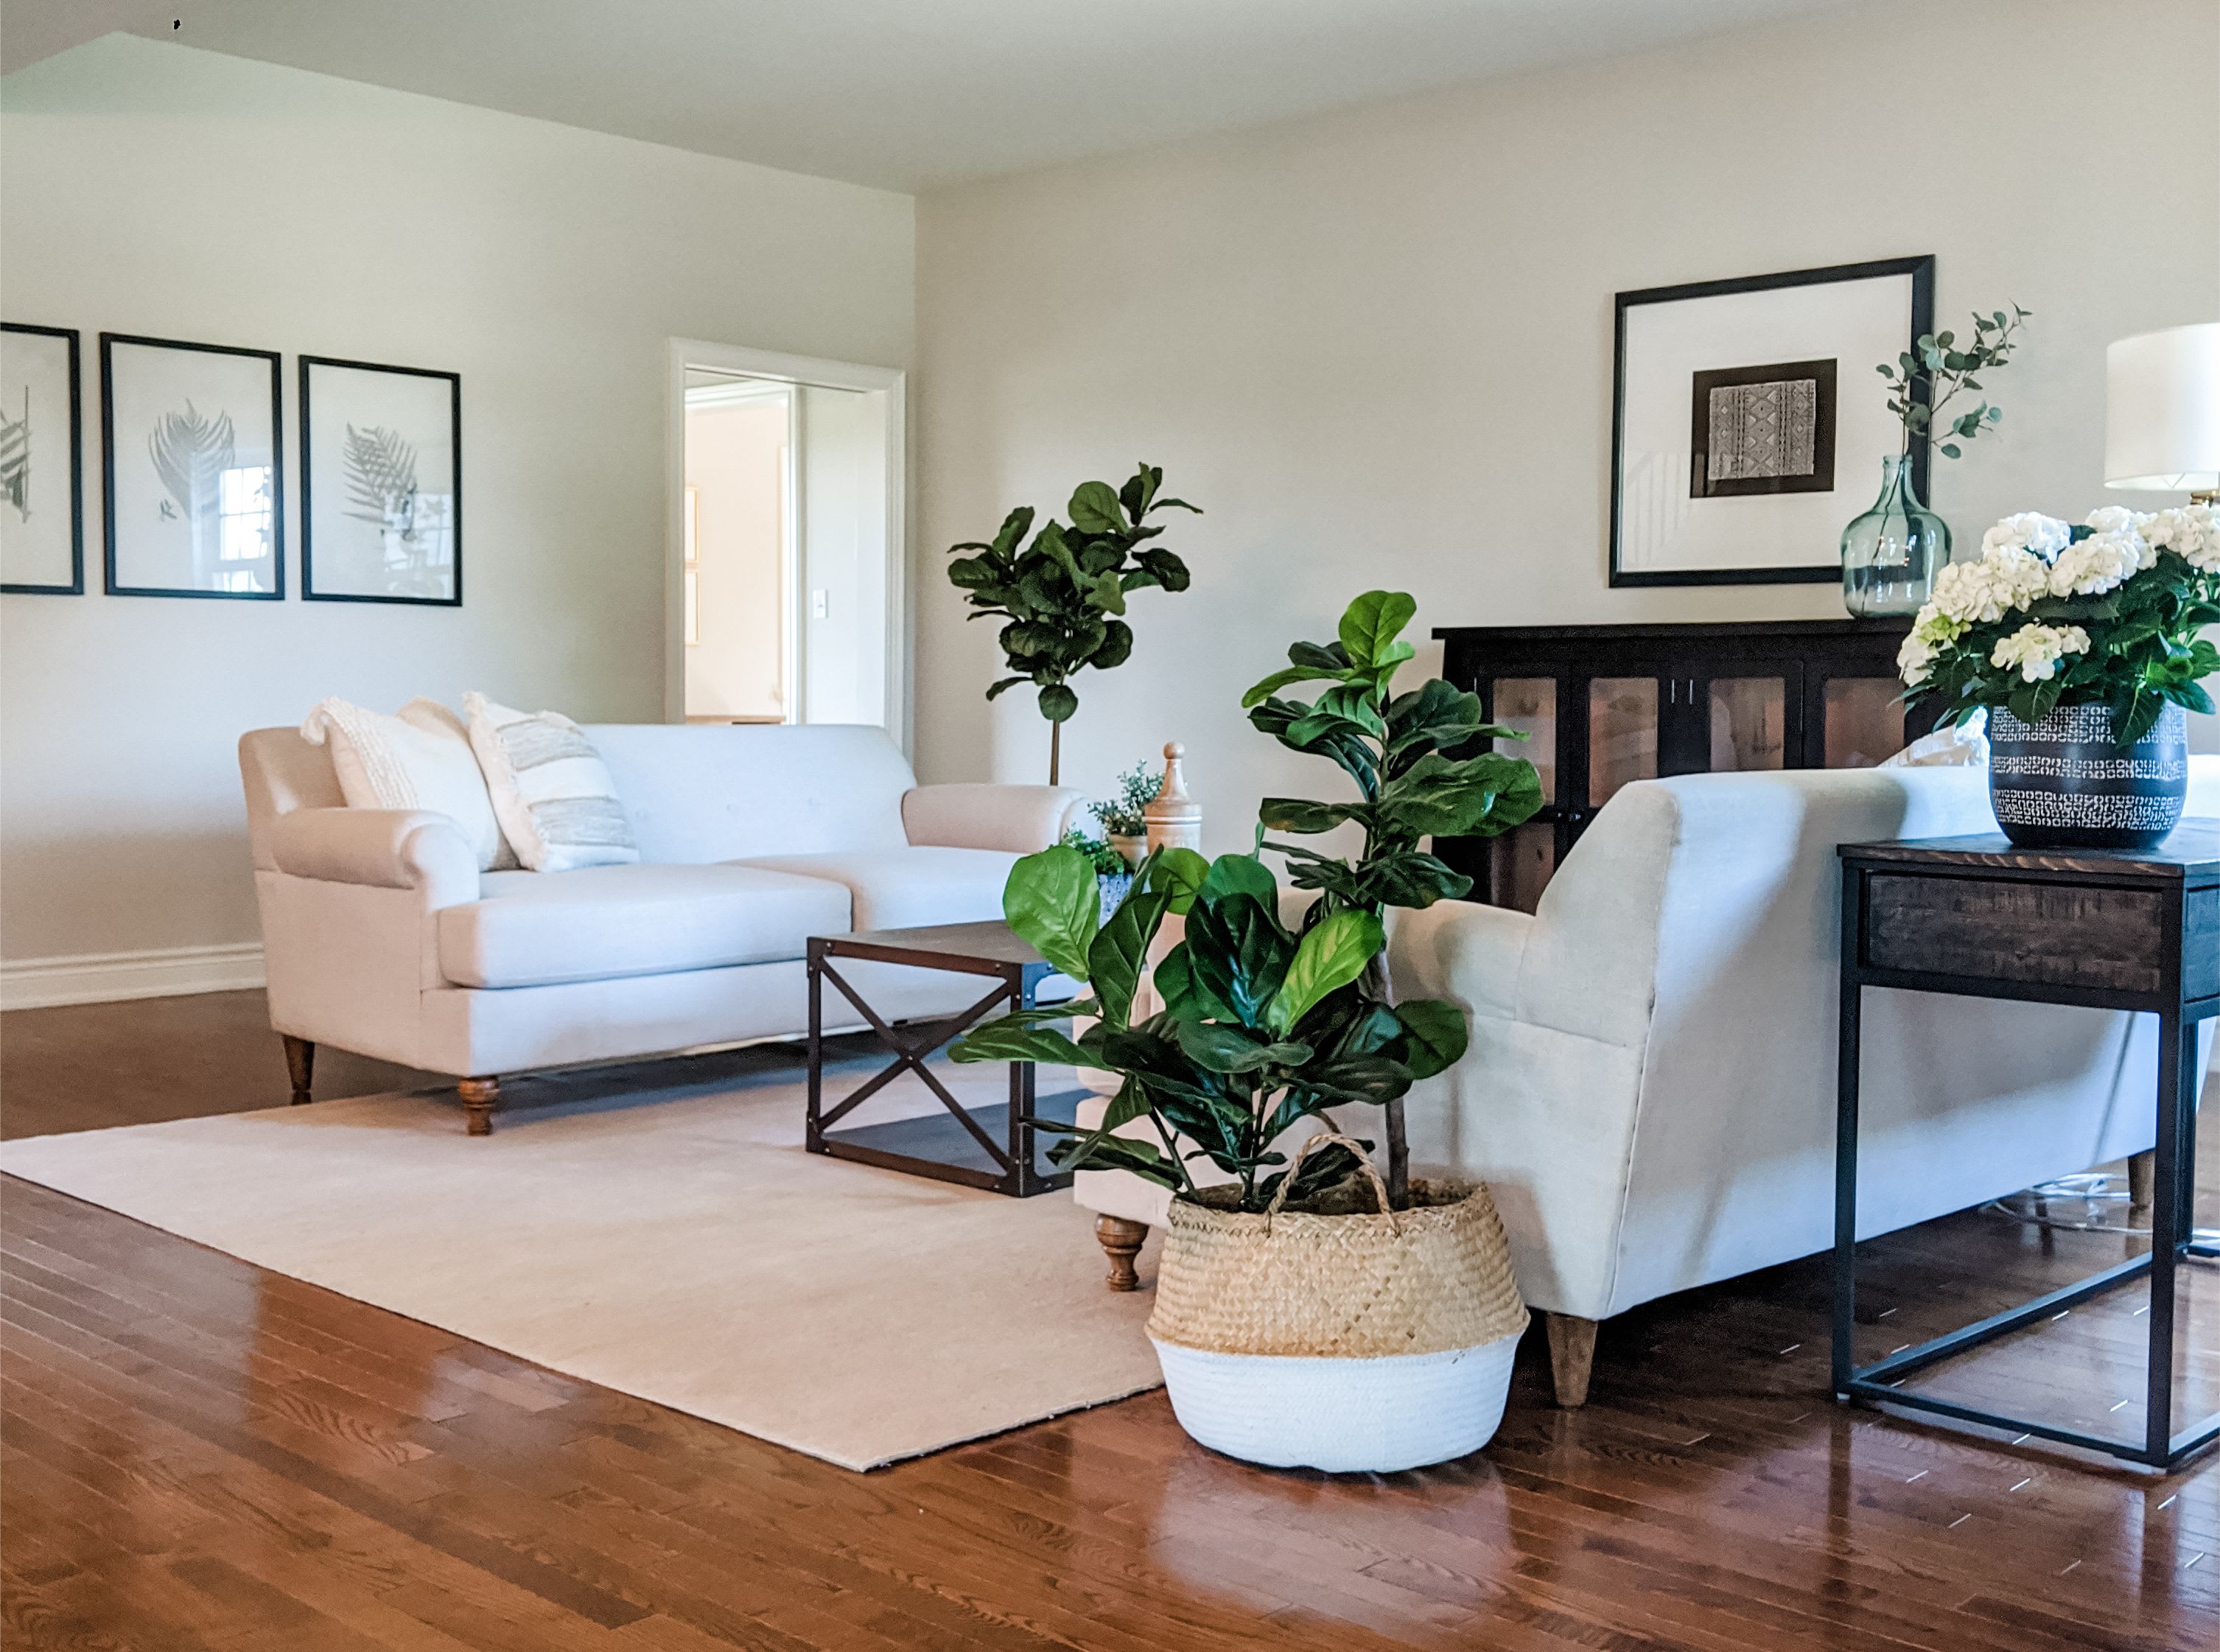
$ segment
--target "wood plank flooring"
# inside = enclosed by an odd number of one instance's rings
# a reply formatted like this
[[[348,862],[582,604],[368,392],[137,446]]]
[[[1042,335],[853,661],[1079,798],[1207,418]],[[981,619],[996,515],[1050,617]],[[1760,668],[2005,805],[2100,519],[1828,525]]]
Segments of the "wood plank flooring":
[[[1825,1394],[1825,1269],[1808,1262],[1654,1305],[1604,1326],[1589,1407],[1556,1412],[1531,1336],[1503,1432],[1484,1455],[1437,1470],[1383,1477],[1262,1473],[1189,1443],[1157,1393],[861,1476],[545,1370],[11,1180],[0,1191],[0,1639],[9,1648],[109,1652],[639,1652],[645,1649],[1281,1649],[1470,1648],[1599,1652],[2211,1650],[2220,1646],[2220,1467],[2162,1478],[1835,1406]],[[252,994],[0,1017],[0,1123],[15,1136],[282,1103],[284,1068]],[[1922,1336],[1936,1316],[2073,1274],[2121,1244],[1965,1214],[1876,1248],[1868,1286],[1880,1337]],[[2126,1300],[1952,1373],[1956,1389],[2107,1417],[2141,1323]],[[2220,1278],[2199,1271],[2186,1380],[2220,1385]],[[327,1058],[319,1095],[383,1089],[413,1075]],[[2219,1128],[2203,1144],[2207,1221],[2220,1214]],[[826,1359],[899,1357],[899,1350],[826,1349]]]

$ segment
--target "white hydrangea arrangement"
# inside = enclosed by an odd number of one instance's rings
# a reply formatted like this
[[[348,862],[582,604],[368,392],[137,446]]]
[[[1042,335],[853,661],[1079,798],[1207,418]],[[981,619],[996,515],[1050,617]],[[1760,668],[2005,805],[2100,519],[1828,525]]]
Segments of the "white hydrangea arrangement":
[[[2199,680],[2220,670],[2220,648],[2197,633],[2220,620],[2220,509],[2198,504],[2147,514],[2111,506],[2092,513],[2079,528],[2035,512],[2008,516],[1986,531],[1979,558],[1944,567],[1899,655],[1909,700],[1943,697],[1945,722],[1957,721],[1984,707],[2006,708],[2024,722],[2036,723],[2060,704],[2103,703],[2111,708],[2120,743],[2131,744],[2150,730],[2167,702],[2208,713],[2214,705]]]

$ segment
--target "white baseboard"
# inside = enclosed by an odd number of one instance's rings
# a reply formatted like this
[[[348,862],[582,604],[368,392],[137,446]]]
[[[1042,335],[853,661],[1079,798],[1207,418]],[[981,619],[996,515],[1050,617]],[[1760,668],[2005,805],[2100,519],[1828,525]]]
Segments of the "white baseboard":
[[[129,1000],[259,988],[265,984],[262,950],[257,942],[115,953],[80,955],[0,962],[0,1011]]]

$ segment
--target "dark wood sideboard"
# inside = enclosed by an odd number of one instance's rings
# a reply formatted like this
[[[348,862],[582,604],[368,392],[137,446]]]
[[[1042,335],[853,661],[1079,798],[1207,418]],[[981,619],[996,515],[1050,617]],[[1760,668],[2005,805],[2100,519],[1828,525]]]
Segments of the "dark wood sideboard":
[[[1639,779],[1716,770],[1872,766],[1932,726],[1934,712],[1904,707],[1894,662],[1908,620],[1836,620],[1513,627],[1444,627],[1433,633],[1445,645],[1444,677],[1479,695],[1492,720],[1527,732],[1527,741],[1499,743],[1537,764],[1548,806],[1530,823],[1497,839],[1439,839],[1435,852],[1475,880],[1472,899],[1529,910],[1588,821],[1620,786]]]

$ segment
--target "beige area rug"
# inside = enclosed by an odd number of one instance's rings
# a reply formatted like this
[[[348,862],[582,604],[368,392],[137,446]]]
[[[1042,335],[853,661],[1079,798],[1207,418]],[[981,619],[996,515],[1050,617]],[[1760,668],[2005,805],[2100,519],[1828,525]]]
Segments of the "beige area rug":
[[[452,1093],[427,1092],[14,1141],[0,1146],[0,1169],[230,1254],[598,1384],[683,1411],[853,1469],[864,1469],[1156,1387],[1161,1377],[1142,1329],[1153,1294],[1109,1293],[1089,1217],[1063,1192],[1020,1200],[805,1153],[801,1145],[804,1088],[795,1053],[779,1047],[509,1085],[491,1138],[466,1138]],[[983,1100],[1005,1089],[1002,1068],[938,1069]],[[898,1087],[852,1117],[860,1120],[923,1110],[922,1086],[904,1098]],[[849,1061],[827,1099],[876,1067]]]

